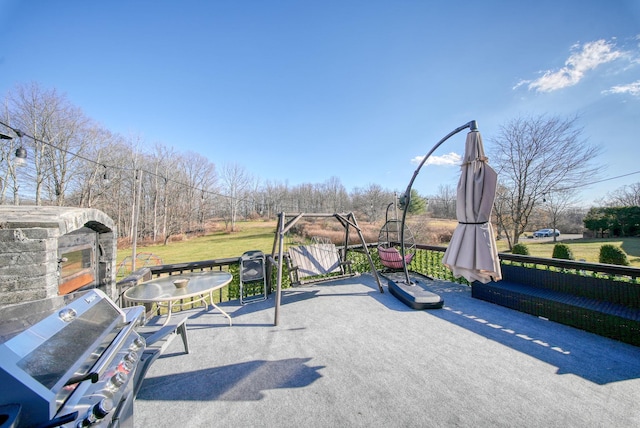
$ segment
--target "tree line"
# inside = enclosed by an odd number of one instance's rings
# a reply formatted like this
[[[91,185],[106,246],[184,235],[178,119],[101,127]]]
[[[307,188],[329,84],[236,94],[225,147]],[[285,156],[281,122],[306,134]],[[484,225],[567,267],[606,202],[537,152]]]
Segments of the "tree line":
[[[624,206],[594,207],[589,210],[584,220],[585,227],[599,237],[611,236],[622,237],[627,237],[640,236],[640,206]]]
[[[321,183],[306,183],[294,186],[271,181],[262,182],[239,164],[216,165],[204,156],[194,152],[181,153],[158,142],[149,151],[139,137],[126,137],[111,132],[92,120],[55,90],[45,89],[36,83],[18,86],[6,96],[0,121],[5,125],[0,131],[4,135],[0,149],[0,204],[26,204],[86,207],[101,209],[115,221],[120,237],[131,237],[134,232],[153,241],[166,240],[174,235],[204,230],[208,219],[222,217],[232,231],[238,219],[254,217],[273,218],[279,212],[334,212],[357,211],[373,222],[380,219],[388,202],[394,200],[394,192],[375,184],[348,192],[337,177],[332,177]],[[20,148],[27,149],[28,160],[22,167],[14,152]]]
[[[352,212],[367,221],[383,221],[387,205],[403,195],[374,183],[347,191],[337,176],[320,183],[308,183],[292,186],[255,177],[239,164],[217,165],[202,155],[191,152],[183,153],[157,142],[150,149],[140,137],[119,135],[108,130],[86,115],[54,89],[43,88],[36,83],[18,85],[5,96],[0,121],[0,133],[4,136],[0,148],[0,204],[27,204],[87,207],[101,209],[115,221],[120,238],[145,237],[157,242],[175,235],[205,230],[207,219],[222,218],[233,232],[237,220],[247,218],[273,218],[279,212]],[[598,169],[593,164],[600,150],[586,143],[577,124],[578,119],[543,116],[519,117],[505,123],[490,142],[489,161],[500,175],[493,215],[497,232],[507,238],[510,246],[518,242],[519,235],[534,223],[542,222],[552,228],[576,207],[575,188],[596,177]],[[420,197],[417,210],[426,210],[436,217],[455,218],[456,192],[452,186],[441,186],[436,195]],[[19,166],[15,151],[26,148],[28,160],[24,166]]]

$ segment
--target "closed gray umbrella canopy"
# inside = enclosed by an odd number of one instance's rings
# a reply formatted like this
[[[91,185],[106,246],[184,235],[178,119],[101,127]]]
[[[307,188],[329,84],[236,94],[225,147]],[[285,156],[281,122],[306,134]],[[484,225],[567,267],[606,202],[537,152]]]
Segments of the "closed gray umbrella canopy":
[[[492,280],[497,281],[502,278],[497,248],[493,228],[490,222],[492,208],[496,193],[497,179],[497,173],[488,165],[480,133],[476,131],[472,131],[467,134],[465,153],[461,169],[461,174],[458,184],[456,214],[458,222],[450,243],[443,257],[443,264],[449,268],[455,277],[464,277],[470,282],[477,281],[486,283]]]

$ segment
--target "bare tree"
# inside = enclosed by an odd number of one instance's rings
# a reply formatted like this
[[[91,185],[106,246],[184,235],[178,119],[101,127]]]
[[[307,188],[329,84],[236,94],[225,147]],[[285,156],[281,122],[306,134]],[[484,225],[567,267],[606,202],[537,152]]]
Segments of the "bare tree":
[[[81,170],[80,166],[85,160],[86,151],[92,140],[92,122],[83,114],[81,110],[72,106],[65,102],[60,104],[56,113],[44,135],[51,144],[44,147],[46,155],[45,160],[47,172],[44,182],[45,189],[49,195],[49,199],[59,206],[65,205],[65,197],[68,192],[75,190],[71,187],[74,183],[74,177],[78,175]]]
[[[577,127],[577,118],[563,119],[556,117],[543,116],[513,119],[501,128],[496,138],[492,139],[491,163],[499,173],[500,187],[494,208],[499,230],[505,231],[510,248],[517,243],[522,232],[526,230],[532,210],[544,197],[566,189],[571,189],[585,182],[587,178],[592,179],[597,175],[598,168],[590,163],[599,155],[600,148],[588,144],[581,137],[582,129]]]
[[[0,141],[0,204],[5,204],[8,192],[12,193],[12,200],[14,205],[19,205],[19,196],[18,164],[15,159],[15,152],[17,148],[21,147],[21,138],[11,129],[2,129],[1,132],[4,136]],[[10,123],[8,111],[5,109],[3,119],[3,123]]]
[[[457,191],[455,187],[451,185],[439,185],[437,194],[428,198],[429,202],[429,209],[434,217],[452,219],[456,218],[456,211]]]
[[[290,187],[287,182],[261,184],[238,164],[226,165],[221,175],[221,190],[217,189],[218,179],[214,165],[202,156],[190,153],[185,156],[160,144],[150,152],[144,150],[144,142],[138,137],[123,137],[100,127],[54,90],[43,89],[36,82],[18,86],[7,94],[2,120],[13,139],[5,139],[0,147],[0,204],[13,195],[13,204],[20,203],[19,195],[37,204],[54,204],[98,208],[114,219],[120,237],[147,237],[157,241],[163,236],[166,242],[170,235],[203,228],[207,219],[222,213],[231,223],[232,231],[239,216],[257,213],[269,217],[279,211],[328,212],[346,212],[357,208],[372,220],[377,219],[389,200],[393,200],[393,193],[374,185],[350,195],[337,177],[331,177],[323,183],[305,183]],[[25,168],[15,168],[15,149],[21,145],[28,149],[29,159]]]
[[[351,194],[352,211],[360,212],[365,214],[370,222],[374,222],[384,218],[385,210],[388,204],[395,201],[395,195],[390,191],[383,189],[380,185],[371,183],[364,189],[358,188],[354,189]]]
[[[228,219],[230,220],[232,232],[236,230],[235,227],[239,207],[242,200],[246,198],[247,192],[251,189],[253,180],[252,176],[241,166],[233,163],[223,165],[220,178],[222,188],[225,195]]]
[[[58,205],[64,205],[65,193],[79,170],[78,166],[83,162],[83,154],[89,143],[91,121],[84,115],[80,109],[70,104],[66,97],[59,95],[55,89],[49,90],[43,89],[36,82],[25,85],[18,85],[8,96],[10,114],[14,126],[34,138],[27,139],[30,159],[29,166],[25,171],[29,172],[36,205],[41,205],[44,196]]]
[[[189,230],[204,229],[204,221],[212,205],[211,201],[210,194],[215,188],[217,180],[214,164],[201,154],[190,152],[186,154],[188,155],[181,158],[180,168],[183,172],[186,186],[182,191],[186,193],[187,198],[189,219],[187,218]]]
[[[573,205],[577,198],[576,192],[565,189],[563,190],[559,190],[548,195],[543,195],[543,210],[547,215],[548,223],[552,229],[556,229],[559,227],[559,223],[564,213]],[[556,242],[558,238],[554,232],[553,237],[553,241]]]
[[[167,216],[170,197],[167,192],[170,173],[176,170],[176,155],[172,149],[168,148],[161,144],[156,144],[154,147],[153,170],[151,192],[149,196],[151,200],[152,211],[151,215],[152,231],[152,239],[155,243],[162,234],[165,244],[168,240],[167,231],[168,220]]]
[[[111,165],[116,156],[116,150],[119,137],[113,134],[104,128],[94,125],[89,128],[86,133],[87,143],[86,157],[95,161],[84,161],[78,165],[73,178],[74,182],[72,186],[75,190],[66,197],[67,202],[79,207],[100,208],[113,203],[109,196],[109,186],[113,177],[113,171],[106,165]]]
[[[254,178],[252,182],[252,188],[250,189],[249,200],[246,201],[245,216],[249,216],[254,215],[262,216],[264,211],[265,205],[263,194],[261,190],[261,183],[258,178]]]
[[[167,244],[171,236],[186,232],[190,230],[190,223],[193,218],[193,214],[190,208],[193,203],[191,199],[194,193],[185,191],[187,181],[181,170],[177,169],[162,177],[161,183],[162,187],[162,197],[163,213],[162,234],[164,237],[164,244]],[[183,160],[179,158],[175,159],[179,166]]]
[[[640,182],[623,186],[606,195],[600,202],[603,205],[611,207],[640,206]]]
[[[115,136],[110,142],[104,156],[109,160],[105,164],[107,167],[103,174],[106,173],[110,183],[104,183],[104,194],[95,207],[101,209],[113,219],[116,223],[119,236],[124,237],[130,237],[131,223],[130,211],[133,204],[135,192],[135,185],[132,178],[131,169],[137,166],[134,160],[140,156],[138,151],[133,145],[132,140],[121,136]]]
[[[265,214],[267,218],[271,218],[276,213],[283,211],[285,206],[288,193],[288,188],[286,184],[275,183],[268,180],[263,186],[262,192],[264,193],[265,205],[266,210]]]
[[[321,186],[320,190],[325,196],[323,199],[327,205],[326,208],[330,213],[339,213],[344,212],[348,204],[348,195],[340,179],[336,176],[332,176]]]

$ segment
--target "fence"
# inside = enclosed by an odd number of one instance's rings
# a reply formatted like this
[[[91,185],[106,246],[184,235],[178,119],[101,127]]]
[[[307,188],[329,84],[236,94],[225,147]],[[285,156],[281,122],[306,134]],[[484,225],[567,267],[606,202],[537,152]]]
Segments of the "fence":
[[[640,286],[640,269],[629,267],[555,259],[541,258],[504,253],[500,253],[501,264],[511,264],[538,270],[560,272],[567,274],[576,275],[576,283],[577,287],[588,278],[596,278],[600,281],[608,281],[635,286]],[[239,299],[239,257],[227,258],[147,267],[132,274],[118,282],[117,290],[120,296],[129,287],[142,281],[163,275],[173,275],[185,272],[194,272],[212,270],[227,271],[233,275],[233,279],[230,284],[219,291],[216,303],[226,301]],[[463,278],[454,278],[450,270],[441,263],[446,247],[417,244],[416,249],[416,254],[410,266],[411,270],[430,277],[467,285],[470,284]],[[369,263],[360,245],[349,246],[347,257],[351,261],[353,271],[365,273],[370,271]],[[370,245],[369,250],[375,265],[379,269],[383,268],[374,245]],[[283,263],[282,286],[287,289],[290,285],[286,263]],[[269,269],[268,287],[270,291],[276,280],[276,269]]]

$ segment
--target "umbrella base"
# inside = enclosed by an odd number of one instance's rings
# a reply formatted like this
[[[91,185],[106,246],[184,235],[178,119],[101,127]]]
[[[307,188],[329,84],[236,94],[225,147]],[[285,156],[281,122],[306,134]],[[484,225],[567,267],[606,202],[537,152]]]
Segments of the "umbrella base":
[[[444,300],[438,295],[425,289],[426,283],[430,278],[414,272],[410,272],[410,276],[411,284],[407,284],[404,272],[393,272],[389,273],[381,272],[381,275],[387,279],[389,292],[406,305],[415,310],[434,309],[438,309],[443,308]]]

